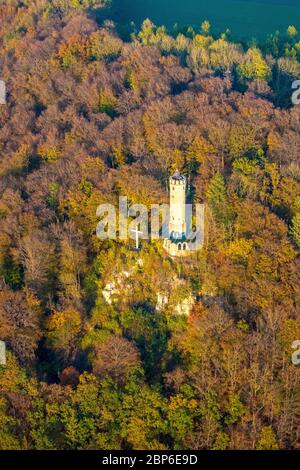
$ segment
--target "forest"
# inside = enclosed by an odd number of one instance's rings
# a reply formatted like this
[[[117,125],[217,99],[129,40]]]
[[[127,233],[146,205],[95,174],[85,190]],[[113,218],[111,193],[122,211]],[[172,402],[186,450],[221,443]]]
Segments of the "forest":
[[[274,32],[264,44],[232,42],[229,31],[214,37],[209,23],[171,33],[147,20],[126,39],[110,19],[100,19],[106,0],[5,0],[0,3],[0,77],[7,85],[7,103],[0,106],[0,339],[6,343],[6,365],[0,366],[0,450],[93,450],[244,449],[261,450],[300,449],[300,367],[292,364],[292,345],[300,336],[300,107],[291,103],[293,81],[300,78],[300,35],[292,24],[284,35]],[[168,177],[177,167],[188,179],[190,201],[206,203],[206,246],[190,259],[178,260],[168,257],[159,241],[143,242],[141,252],[128,249],[128,242],[96,238],[97,208],[101,203],[118,204],[119,195],[126,196],[130,203],[156,204],[168,201]],[[188,316],[180,308],[186,299],[192,299]]]

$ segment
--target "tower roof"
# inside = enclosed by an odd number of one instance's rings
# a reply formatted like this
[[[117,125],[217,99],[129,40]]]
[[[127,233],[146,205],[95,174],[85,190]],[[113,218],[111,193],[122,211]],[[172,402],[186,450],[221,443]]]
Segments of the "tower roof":
[[[176,170],[174,174],[173,174],[171,178],[175,180],[180,181],[184,180],[185,178],[184,176],[180,174],[179,170]]]

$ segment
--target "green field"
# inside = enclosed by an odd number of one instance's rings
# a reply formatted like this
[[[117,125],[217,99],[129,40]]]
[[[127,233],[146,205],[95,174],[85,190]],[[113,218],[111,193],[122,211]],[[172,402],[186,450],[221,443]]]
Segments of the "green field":
[[[285,31],[289,25],[294,24],[300,31],[300,0],[115,0],[115,19],[121,24],[127,24],[133,21],[137,26],[146,18],[150,18],[154,23],[159,25],[163,24],[170,28],[177,22],[180,26],[193,25],[199,25],[204,19],[208,19],[211,23],[215,32],[221,32],[229,28],[236,39],[249,39],[253,37],[264,39],[267,35],[277,30]]]

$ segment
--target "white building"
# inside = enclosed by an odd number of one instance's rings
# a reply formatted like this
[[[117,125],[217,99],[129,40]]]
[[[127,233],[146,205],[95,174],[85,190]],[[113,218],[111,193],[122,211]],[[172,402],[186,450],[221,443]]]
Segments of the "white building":
[[[187,220],[186,205],[186,188],[187,186],[186,177],[176,171],[174,175],[170,177],[170,207],[169,230],[169,236],[164,241],[164,247],[171,256],[187,256],[200,249],[204,243],[204,204],[197,205],[196,210],[196,231],[192,233],[191,231],[191,227],[187,227],[187,222],[191,225],[193,221]]]

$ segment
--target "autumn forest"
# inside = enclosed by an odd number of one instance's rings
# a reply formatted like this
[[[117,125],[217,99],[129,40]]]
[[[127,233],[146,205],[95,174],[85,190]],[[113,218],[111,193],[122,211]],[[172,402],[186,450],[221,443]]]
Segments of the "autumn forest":
[[[3,0],[0,5],[0,77],[7,85],[7,103],[0,106],[0,340],[6,342],[6,365],[0,366],[0,450],[178,449],[210,450],[243,449],[259,450],[300,449],[300,366],[292,363],[293,342],[300,339],[300,105],[292,105],[292,83],[300,77],[300,34],[292,24],[285,33],[270,34],[265,42],[234,43],[228,30],[216,37],[208,20],[197,28],[171,31],[146,19],[141,27],[124,36],[104,12],[109,8],[107,0]],[[187,260],[169,258],[160,241],[143,241],[140,252],[132,249],[134,243],[96,238],[97,208],[102,203],[118,204],[120,194],[131,203],[149,204],[168,202],[168,177],[178,168],[188,179],[188,200],[206,204],[205,247]]]

